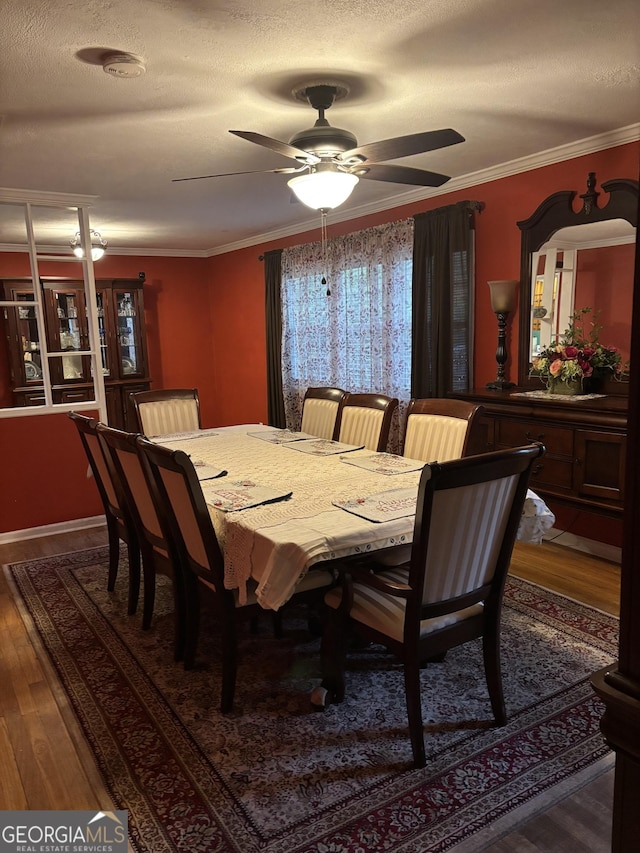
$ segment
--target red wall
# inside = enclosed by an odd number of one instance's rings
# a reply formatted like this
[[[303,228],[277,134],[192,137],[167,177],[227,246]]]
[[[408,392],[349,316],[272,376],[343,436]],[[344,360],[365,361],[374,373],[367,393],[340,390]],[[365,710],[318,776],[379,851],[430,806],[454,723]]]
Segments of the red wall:
[[[146,272],[145,310],[152,378],[156,387],[199,387],[204,426],[265,421],[267,415],[263,263],[257,257],[266,250],[320,239],[319,230],[205,259],[108,256],[95,265],[96,277],[137,277],[139,271]],[[483,201],[484,209],[476,218],[475,384],[481,386],[495,377],[496,320],[490,306],[487,280],[520,278],[520,232],[515,223],[528,217],[548,194],[564,189],[585,190],[588,171],[595,171],[599,184],[613,178],[638,178],[640,144],[632,143],[409,205],[342,223],[329,224],[329,237],[396,219],[464,199]],[[0,483],[0,533],[100,514],[100,507],[94,483],[86,478],[86,462],[72,424],[64,415],[0,419],[1,478]],[[0,276],[30,275],[25,256],[0,253]],[[513,379],[517,358],[517,311],[509,321],[507,374]],[[41,274],[78,277],[78,265],[42,265]],[[593,524],[583,535],[596,538]]]

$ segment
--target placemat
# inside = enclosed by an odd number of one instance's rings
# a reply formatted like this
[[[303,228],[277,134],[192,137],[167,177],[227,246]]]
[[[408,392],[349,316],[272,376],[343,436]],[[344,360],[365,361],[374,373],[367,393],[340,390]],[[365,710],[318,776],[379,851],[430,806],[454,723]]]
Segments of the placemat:
[[[192,463],[196,472],[199,481],[203,481],[211,479],[215,479],[227,475],[227,471],[222,469],[218,469],[201,460],[197,460],[191,459]]]
[[[292,491],[285,491],[264,487],[250,480],[234,481],[222,484],[214,483],[208,481],[203,484],[202,489],[207,505],[225,512],[237,511],[259,505],[288,499],[292,495]]]
[[[254,432],[249,432],[247,435],[275,444],[280,444],[307,439],[312,439],[317,438],[312,435],[304,432],[295,431],[284,429],[275,429],[277,430]]]
[[[364,497],[340,501],[334,501],[333,505],[351,513],[376,523],[393,520],[415,514],[417,498],[417,486],[412,488],[399,488]]]
[[[326,456],[363,449],[365,445],[354,446],[336,441],[316,438],[317,439],[303,440],[285,443],[286,447],[316,456]]]
[[[351,455],[340,458],[345,463],[379,474],[392,475],[406,473],[422,469],[425,465],[424,461],[411,459],[399,455],[380,452],[365,456],[355,456]]]
[[[167,444],[170,442],[175,442],[195,439],[205,437],[210,437],[218,435],[218,431],[211,429],[207,429],[203,430],[198,430],[173,433],[149,437],[148,440],[153,443],[162,444]]]

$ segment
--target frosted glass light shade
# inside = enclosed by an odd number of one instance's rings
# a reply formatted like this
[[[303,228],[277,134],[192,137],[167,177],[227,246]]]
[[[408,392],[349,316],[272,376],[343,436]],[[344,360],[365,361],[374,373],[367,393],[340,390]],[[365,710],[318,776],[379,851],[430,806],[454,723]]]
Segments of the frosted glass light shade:
[[[518,280],[499,280],[497,281],[489,281],[488,283],[490,290],[491,306],[494,313],[509,313],[513,311],[515,307],[516,297],[516,291],[519,284]]]
[[[356,175],[338,171],[318,171],[295,177],[289,180],[288,185],[300,201],[311,208],[317,210],[327,210],[335,208],[345,202],[352,192],[359,180]]]
[[[91,250],[91,257],[94,262],[101,259],[105,253],[107,245],[107,241],[103,239],[99,233],[91,229],[90,234],[92,247]],[[84,250],[81,244],[81,239],[80,232],[77,232],[74,238],[70,243],[73,250],[73,254],[81,260],[84,256]]]

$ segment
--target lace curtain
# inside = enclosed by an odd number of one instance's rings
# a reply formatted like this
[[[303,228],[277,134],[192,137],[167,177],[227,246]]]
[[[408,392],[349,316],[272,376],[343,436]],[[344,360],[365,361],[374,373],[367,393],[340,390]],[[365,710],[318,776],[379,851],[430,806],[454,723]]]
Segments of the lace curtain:
[[[400,442],[400,425],[404,419],[404,410],[410,397],[411,373],[411,343],[413,219],[378,226],[327,241],[325,258],[320,242],[282,250],[282,367],[284,401],[287,427],[298,428],[300,423],[303,397],[308,386],[336,386],[355,393],[368,392],[382,393],[400,399],[400,410],[395,416],[389,447],[397,452]]]

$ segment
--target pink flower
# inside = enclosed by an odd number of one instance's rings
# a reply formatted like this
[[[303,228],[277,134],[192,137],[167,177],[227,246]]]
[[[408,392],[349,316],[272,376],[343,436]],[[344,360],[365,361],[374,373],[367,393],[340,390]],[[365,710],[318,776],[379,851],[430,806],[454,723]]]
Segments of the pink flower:
[[[556,376],[561,372],[562,368],[562,361],[559,357],[550,362],[549,371],[551,375]]]

